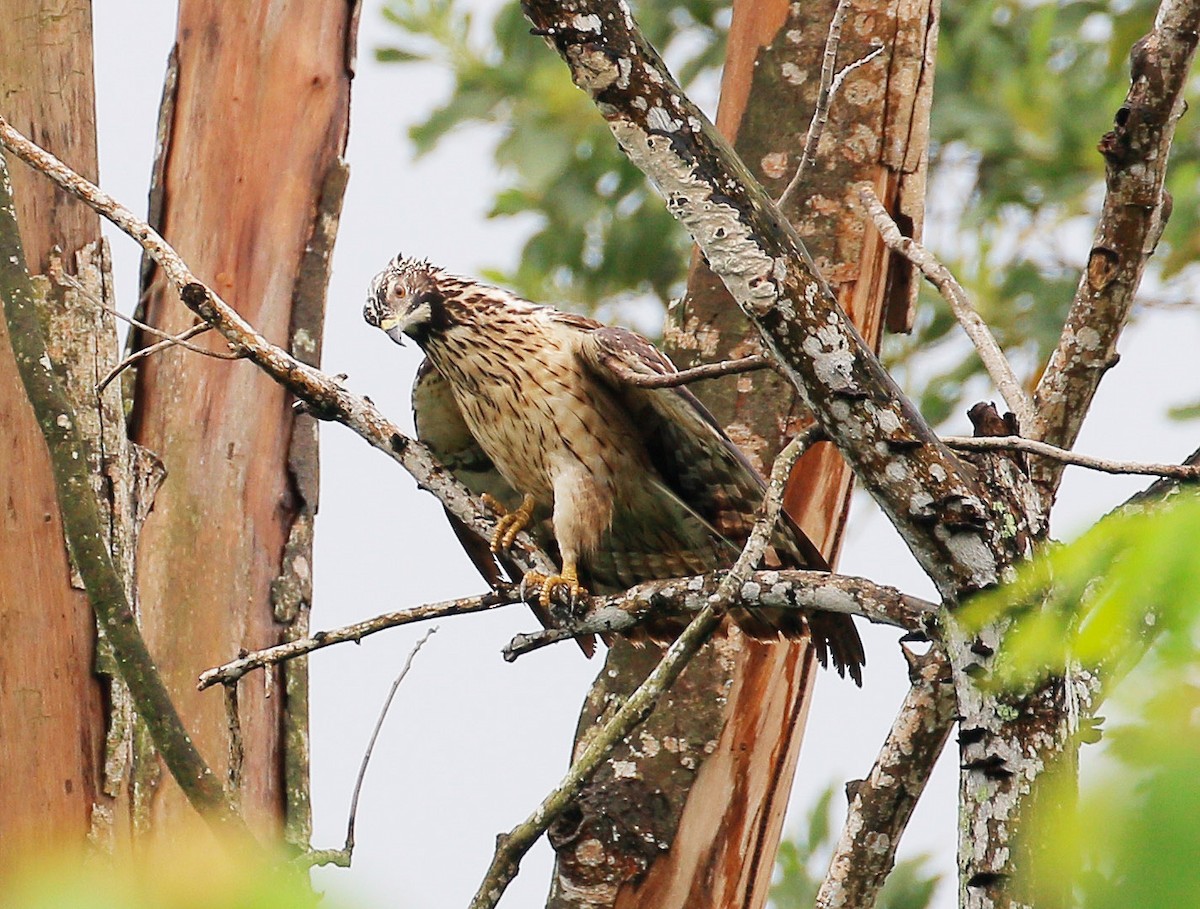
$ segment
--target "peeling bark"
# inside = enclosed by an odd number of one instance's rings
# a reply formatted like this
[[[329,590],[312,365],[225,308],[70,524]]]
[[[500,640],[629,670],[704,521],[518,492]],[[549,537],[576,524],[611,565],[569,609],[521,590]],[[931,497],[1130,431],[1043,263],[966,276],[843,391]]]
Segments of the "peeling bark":
[[[180,7],[177,41],[160,126],[160,162],[151,204],[159,227],[208,281],[232,298],[266,335],[309,360],[319,353],[320,317],[309,297],[324,292],[321,279],[302,287],[329,251],[328,210],[320,208],[329,173],[338,168],[348,124],[351,30],[355,4],[262,3],[226,4],[187,0]],[[305,612],[304,561],[315,505],[311,417],[293,415],[285,391],[248,365],[223,363],[173,349],[147,359],[138,370],[131,431],[135,439],[159,452],[170,474],[145,528],[139,583],[149,637],[164,666],[181,711],[212,754],[227,754],[226,717],[220,699],[195,692],[194,679],[201,669],[244,647],[253,649],[280,641]],[[290,791],[296,810],[294,835],[303,838],[302,770],[281,754],[287,735],[300,747],[298,722],[306,694],[293,677],[289,699],[285,678],[275,671],[267,686],[246,686],[238,697],[245,744],[243,805],[254,826],[274,830],[285,816]],[[195,321],[158,269],[145,269],[145,321],[176,334]],[[169,823],[186,809],[177,792],[164,788],[154,798],[155,821]],[[321,256],[305,249],[312,243],[324,247]]]

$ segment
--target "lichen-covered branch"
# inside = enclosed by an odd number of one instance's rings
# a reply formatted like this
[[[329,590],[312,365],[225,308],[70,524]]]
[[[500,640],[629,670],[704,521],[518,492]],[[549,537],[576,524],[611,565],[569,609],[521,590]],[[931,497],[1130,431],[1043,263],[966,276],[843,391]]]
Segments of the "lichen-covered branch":
[[[1130,54],[1131,82],[1127,97],[1117,112],[1113,129],[1100,140],[1099,149],[1106,162],[1106,192],[1090,252],[1061,337],[1035,392],[1035,403],[1046,429],[1040,439],[1065,448],[1072,447],[1103,375],[1117,362],[1117,342],[1128,317],[1146,264],[1170,215],[1170,199],[1164,189],[1165,172],[1177,122],[1186,109],[1183,93],[1200,38],[1200,4],[1192,0],[1163,0],[1151,31],[1134,44]],[[1052,496],[1063,474],[1061,462],[1041,464],[1038,481]]]
[[[825,611],[859,616],[875,623],[895,626],[912,632],[931,633],[939,606],[863,578],[816,571],[790,570],[764,570],[749,575],[738,590],[739,606],[760,609],[798,609],[808,611]],[[708,575],[642,583],[618,595],[590,599],[586,612],[560,627],[517,636],[505,649],[505,658],[510,660],[541,647],[584,634],[630,633],[649,620],[697,613],[719,589],[727,573],[717,572]]]
[[[816,909],[871,909],[894,863],[900,839],[956,720],[956,705],[951,668],[943,652],[934,646],[921,657],[904,652],[909,661],[912,686],[905,699],[867,779],[847,785],[850,802],[847,818],[831,859],[829,870],[816,896]]]
[[[53,370],[35,308],[35,294],[25,266],[7,168],[0,157],[0,293],[14,353],[23,382],[49,449],[64,527],[72,555],[122,679],[160,754],[192,805],[221,832],[237,838],[239,842],[253,843],[252,835],[229,802],[221,782],[194,747],[140,633],[123,584],[106,545],[105,530],[92,489],[89,457],[71,404]]]
[[[435,494],[451,514],[488,539],[497,521],[419,442],[408,437],[367,399],[348,391],[332,378],[268,341],[223,299],[195,277],[172,247],[150,226],[117,201],[19,133],[0,116],[0,144],[98,212],[138,242],[167,275],[186,305],[220,332],[235,352],[239,352],[308,405],[309,411],[320,418],[340,422],[409,471],[421,487]],[[509,555],[520,569],[554,573],[554,563],[538,548],[528,534],[522,533],[515,540]]]
[[[827,434],[890,518],[944,596],[953,598],[996,582],[1006,560],[994,539],[999,532],[994,515],[968,469],[942,445],[885,371],[829,292],[797,234],[723,138],[682,91],[637,28],[625,4],[611,0],[525,0],[526,15],[569,64],[575,83],[591,95],[627,156],[650,177],[748,317]]]

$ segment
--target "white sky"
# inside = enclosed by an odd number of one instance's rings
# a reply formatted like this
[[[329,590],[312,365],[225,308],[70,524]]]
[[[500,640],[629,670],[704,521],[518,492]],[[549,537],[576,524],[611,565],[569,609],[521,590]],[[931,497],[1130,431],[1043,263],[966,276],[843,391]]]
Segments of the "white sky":
[[[514,633],[537,626],[527,611],[517,609],[445,621],[418,658],[397,698],[369,772],[359,814],[354,869],[318,871],[317,882],[333,893],[353,894],[363,907],[402,906],[454,909],[467,905],[488,863],[495,835],[522,821],[563,772],[581,698],[602,662],[584,660],[576,648],[560,645],[506,665],[498,652]],[[372,48],[393,40],[376,0],[368,0],[363,12],[349,151],[352,175],[337,246],[327,320],[324,366],[330,373],[348,372],[353,390],[370,395],[394,420],[411,429],[408,393],[419,355],[413,346],[401,349],[362,322],[360,312],[368,279],[398,250],[465,272],[514,260],[524,236],[516,223],[483,218],[498,179],[489,154],[491,134],[479,128],[457,134],[433,155],[414,164],[404,129],[446,95],[449,77],[429,66],[380,66],[373,61]],[[404,606],[480,592],[483,584],[459,550],[437,506],[400,468],[337,424],[322,426],[322,485],[315,558],[314,629],[335,626]],[[1199,396],[1195,355],[1200,338],[1194,313],[1157,311],[1124,338],[1121,364],[1107,379],[1079,443],[1079,450],[1116,458],[1176,461],[1196,447],[1196,425],[1167,423],[1165,408]],[[95,5],[102,185],[135,211],[144,210],[162,72],[173,35],[173,4],[110,0]],[[349,797],[360,756],[388,687],[423,628],[378,634],[358,647],[329,648],[311,658],[315,846],[341,846]],[[863,628],[869,662],[863,691],[828,674],[819,681],[793,797],[794,824],[825,786],[865,775],[908,685],[892,631]],[[927,597],[933,589],[873,504],[857,498],[841,568]],[[930,852],[936,869],[953,878],[956,782],[950,746],[902,844],[901,856]],[[1145,483],[1070,470],[1060,497],[1054,530],[1068,537]],[[503,903],[511,907],[541,906],[548,886],[551,851],[543,842],[529,855]],[[121,308],[133,310],[138,253],[130,240],[112,237]],[[953,906],[953,888],[942,886],[937,906]],[[968,432],[964,416],[953,430]]]

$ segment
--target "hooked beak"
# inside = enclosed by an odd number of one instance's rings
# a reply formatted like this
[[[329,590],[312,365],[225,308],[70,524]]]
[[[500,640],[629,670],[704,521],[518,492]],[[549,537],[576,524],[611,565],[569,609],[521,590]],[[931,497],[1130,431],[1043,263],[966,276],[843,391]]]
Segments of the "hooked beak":
[[[400,318],[396,316],[390,316],[381,320],[379,327],[395,342],[404,347],[404,334]]]

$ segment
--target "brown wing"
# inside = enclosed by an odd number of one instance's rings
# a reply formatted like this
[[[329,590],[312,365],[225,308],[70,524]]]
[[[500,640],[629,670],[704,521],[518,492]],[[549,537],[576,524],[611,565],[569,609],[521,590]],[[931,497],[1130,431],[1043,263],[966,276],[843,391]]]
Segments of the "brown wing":
[[[640,430],[651,464],[675,497],[734,546],[714,550],[721,553],[709,569],[729,566],[747,539],[766,488],[762,478],[702,404],[687,388],[646,388],[629,383],[628,374],[664,374],[676,371],[672,363],[646,339],[626,329],[601,327],[579,320],[576,324],[585,331],[580,354],[590,370],[618,396]],[[866,658],[851,617],[817,613],[808,618],[814,645],[823,665],[831,653],[835,667],[861,684],[861,668]],[[784,515],[771,542],[781,567],[828,570],[828,564],[796,523]],[[794,612],[782,612],[776,616],[745,615],[740,623],[753,636],[774,637],[777,630],[794,636],[803,630],[803,620]]]
[[[508,508],[516,509],[522,498],[504,479],[469,430],[447,382],[426,358],[419,367],[412,391],[412,400],[417,436],[465,487],[478,497],[489,494]],[[522,576],[520,569],[502,554],[498,556],[491,552],[489,542],[447,511],[446,516],[456,536],[474,565],[490,586],[498,586],[505,574],[512,583],[518,583]],[[556,548],[547,521],[527,528],[542,547],[553,554]],[[533,606],[534,614],[545,628],[555,627],[553,617],[540,607]],[[591,657],[595,649],[595,641],[588,636],[576,639],[586,656]]]

